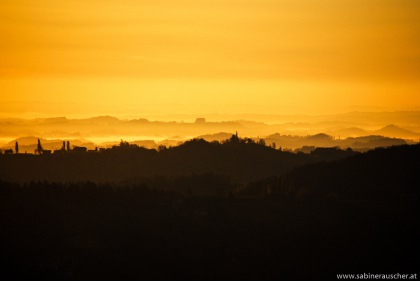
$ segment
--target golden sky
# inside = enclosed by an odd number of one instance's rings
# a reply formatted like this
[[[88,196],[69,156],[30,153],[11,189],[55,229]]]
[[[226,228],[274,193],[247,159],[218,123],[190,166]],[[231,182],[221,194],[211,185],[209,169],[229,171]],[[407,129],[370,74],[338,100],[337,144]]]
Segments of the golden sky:
[[[152,0],[37,0],[1,0],[0,8],[0,117],[74,116],[78,117],[108,114],[118,116],[141,116],[165,114],[248,113],[280,114],[298,113],[320,114],[347,111],[359,108],[386,110],[419,109],[420,102],[420,0]]]

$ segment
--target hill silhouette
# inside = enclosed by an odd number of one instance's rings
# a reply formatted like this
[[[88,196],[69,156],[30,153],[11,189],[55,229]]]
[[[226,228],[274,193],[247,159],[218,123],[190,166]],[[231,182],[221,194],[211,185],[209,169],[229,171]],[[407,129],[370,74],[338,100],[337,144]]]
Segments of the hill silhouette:
[[[121,120],[117,118],[107,115],[103,116],[99,116],[86,119],[88,120],[96,123],[105,124],[103,123],[108,124],[117,123]]]
[[[183,140],[198,136],[214,135],[223,132],[233,133],[237,131],[242,135],[256,138],[269,135],[277,132],[283,135],[290,135],[305,136],[326,133],[336,138],[356,137],[370,135],[383,135],[380,130],[385,127],[383,133],[388,137],[408,138],[414,140],[418,140],[420,136],[419,117],[420,112],[395,112],[373,113],[354,112],[335,116],[306,116],[302,115],[288,116],[266,116],[248,115],[235,118],[220,120],[220,116],[212,115],[208,118],[198,118],[205,122],[185,121],[179,119],[160,121],[154,121],[143,118],[133,119],[121,119],[111,116],[103,116],[81,119],[72,119],[64,117],[29,119],[0,119],[0,139],[11,139],[19,137],[32,135],[47,138],[62,139],[89,138],[94,139],[109,138],[104,141],[112,141],[122,139],[138,140],[147,139],[156,141],[176,135],[181,136]],[[390,124],[394,124],[399,128],[398,130],[386,128]],[[271,120],[269,124],[260,121],[263,116],[267,120]],[[240,119],[247,116],[254,119]],[[198,119],[190,116],[192,120]]]
[[[372,135],[357,137],[351,137],[343,139],[333,137],[326,134],[322,133],[311,136],[297,136],[274,134],[268,136],[264,139],[267,144],[275,143],[277,147],[287,148],[300,151],[302,147],[314,146],[312,147],[339,147],[342,149],[350,148],[359,151],[366,151],[373,148],[409,144],[415,143],[414,142],[407,140],[397,138],[393,138],[376,135]]]
[[[199,139],[203,139],[209,142],[216,141],[221,142],[229,139],[232,135],[233,134],[225,132],[221,132],[219,133],[213,134],[201,135],[196,138]]]
[[[364,153],[334,148],[315,148],[307,154],[280,151],[249,139],[240,139],[235,135],[223,144],[197,139],[172,148],[147,149],[125,142],[106,150],[96,152],[68,151],[57,154],[26,155],[22,154],[0,155],[0,245],[2,249],[0,266],[3,276],[12,276],[12,280],[206,280],[337,280],[337,274],[348,272],[416,272],[420,258],[418,201],[420,181],[420,145],[409,145],[378,149]]]
[[[420,165],[420,145],[386,147],[380,148],[364,153],[355,155],[338,161],[318,163],[297,167],[291,172],[283,176],[270,178],[250,184],[248,192],[253,192],[259,196],[265,195],[282,198],[307,199],[334,199],[357,200],[411,200],[418,201],[420,197],[420,175],[417,170]]]
[[[406,129],[404,129],[395,125],[391,124],[384,127],[377,131],[376,132],[377,135],[396,137],[407,138],[420,137],[420,134],[416,133]]]
[[[332,134],[344,137],[358,137],[365,136],[369,135],[370,132],[366,130],[356,127],[347,127],[349,128],[345,128],[332,131],[328,134]]]
[[[281,135],[277,133],[261,138],[251,138],[255,141],[264,140],[266,144],[270,146],[274,143],[276,147],[280,147],[286,149],[304,151],[300,148],[309,146],[318,147],[339,147],[343,149],[351,148],[358,151],[364,151],[378,147],[384,147],[396,145],[411,144],[416,143],[412,141],[396,138],[391,138],[377,135],[373,135],[358,137],[352,137],[341,139],[323,133],[314,135],[304,136]],[[69,141],[76,146],[83,146],[93,150],[97,147],[111,147],[119,144],[121,140],[96,143],[97,144],[83,138],[46,139],[32,136],[15,139],[0,147],[2,149],[13,149],[17,140],[21,148],[21,152],[33,153],[37,145],[38,138],[46,146],[43,148],[53,150],[60,149],[62,141]],[[130,143],[152,149],[156,149],[160,146],[177,146],[187,141],[180,136],[175,136],[158,141],[148,140],[138,140],[130,141]],[[217,141],[222,143],[231,137],[231,133],[222,132],[217,134],[201,135],[195,139],[203,139],[209,142]]]
[[[233,138],[223,143],[206,141],[201,139],[195,139],[175,147],[158,149],[148,149],[122,142],[120,146],[115,146],[110,149],[98,152],[84,153],[71,152],[48,155],[31,155],[27,154],[9,155],[0,155],[0,179],[16,182],[22,182],[34,180],[64,181],[81,181],[88,180],[96,182],[134,180],[141,177],[162,176],[172,176],[209,173],[225,175],[236,181],[244,183],[269,176],[284,173],[299,165],[321,161],[329,161],[343,158],[357,153],[349,150],[330,149],[321,154],[295,154],[274,149],[249,139]]]

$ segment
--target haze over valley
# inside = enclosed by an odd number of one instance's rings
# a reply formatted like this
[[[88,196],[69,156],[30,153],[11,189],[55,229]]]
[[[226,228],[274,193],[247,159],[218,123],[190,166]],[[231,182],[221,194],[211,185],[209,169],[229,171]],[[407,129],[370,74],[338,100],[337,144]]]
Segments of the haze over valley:
[[[274,144],[279,148],[295,150],[305,146],[352,148],[358,150],[370,149],[375,147],[417,143],[420,138],[420,112],[405,112],[354,112],[337,115],[312,116],[308,115],[281,115],[271,116],[271,122],[252,121],[248,120],[220,121],[212,121],[211,116],[198,117],[193,121],[153,121],[146,119],[120,119],[110,116],[103,116],[84,119],[70,119],[63,117],[35,119],[0,119],[0,149],[12,149],[18,140],[22,152],[33,153],[37,143],[37,139],[41,138],[46,149],[56,150],[61,148],[63,140],[70,140],[73,146],[84,146],[91,150],[97,147],[109,147],[119,144],[121,140],[149,148],[156,148],[160,146],[176,146],[187,140],[195,138],[202,138],[208,141],[224,141],[237,132],[240,136],[252,138],[256,140],[263,139],[268,146]]]

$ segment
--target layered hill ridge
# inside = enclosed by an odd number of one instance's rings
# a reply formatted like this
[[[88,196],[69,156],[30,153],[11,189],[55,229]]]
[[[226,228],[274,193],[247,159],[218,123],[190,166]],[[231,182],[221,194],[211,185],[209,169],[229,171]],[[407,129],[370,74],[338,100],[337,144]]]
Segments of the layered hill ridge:
[[[123,140],[146,140],[161,141],[178,135],[180,140],[187,140],[197,136],[217,134],[221,132],[233,133],[238,132],[240,136],[256,138],[260,138],[276,133],[283,135],[300,136],[310,136],[322,133],[341,139],[373,135],[378,135],[393,138],[409,139],[415,141],[420,140],[420,112],[367,113],[358,112],[345,114],[326,116],[277,116],[272,120],[265,115],[267,121],[262,121],[260,116],[241,116],[257,119],[230,119],[220,120],[220,116],[209,115],[209,118],[197,116],[186,121],[159,121],[142,118],[134,119],[121,119],[111,116],[100,116],[82,119],[71,119],[64,117],[30,119],[0,119],[0,146],[13,139],[23,136],[41,136],[48,139],[77,139],[84,138],[96,143]]]
[[[277,133],[265,137],[249,138],[256,142],[262,141],[268,146],[284,150],[299,152],[309,152],[313,150],[317,147],[338,147],[342,149],[350,148],[359,151],[364,151],[379,147],[385,147],[408,144],[414,144],[415,142],[398,138],[393,138],[377,135],[371,135],[359,137],[350,137],[345,139],[341,139],[322,133],[309,136],[299,136],[281,135]],[[112,141],[100,143],[95,143],[89,140],[83,138],[73,139],[49,139],[33,136],[28,136],[15,139],[0,147],[3,150],[14,149],[17,141],[21,153],[33,153],[37,146],[38,138],[42,144],[44,149],[53,150],[60,150],[63,146],[63,142],[70,142],[71,147],[80,146],[88,149],[107,148],[120,145],[121,141]],[[129,141],[130,144],[150,149],[157,149],[161,146],[166,147],[171,147],[180,145],[189,140],[185,140],[178,136],[174,136],[160,141],[148,140],[139,140]],[[201,135],[191,139],[202,139],[209,142],[218,142],[222,143],[230,139],[233,133],[221,132],[222,133]]]

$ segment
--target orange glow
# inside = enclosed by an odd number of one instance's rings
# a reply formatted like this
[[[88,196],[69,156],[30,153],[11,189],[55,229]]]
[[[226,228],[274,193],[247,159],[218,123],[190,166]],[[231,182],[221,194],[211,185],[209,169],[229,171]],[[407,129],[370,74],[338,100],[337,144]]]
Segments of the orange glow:
[[[5,0],[0,2],[0,115],[5,116],[20,116],[31,117],[41,115],[91,116],[101,114],[148,116],[157,114],[202,113],[314,113],[319,114],[351,110],[356,107],[374,107],[387,110],[416,109],[420,108],[420,19],[420,3],[414,0],[367,0],[345,1],[285,0],[258,0],[237,1],[229,0],[137,1],[133,0],[117,1],[46,1]]]

